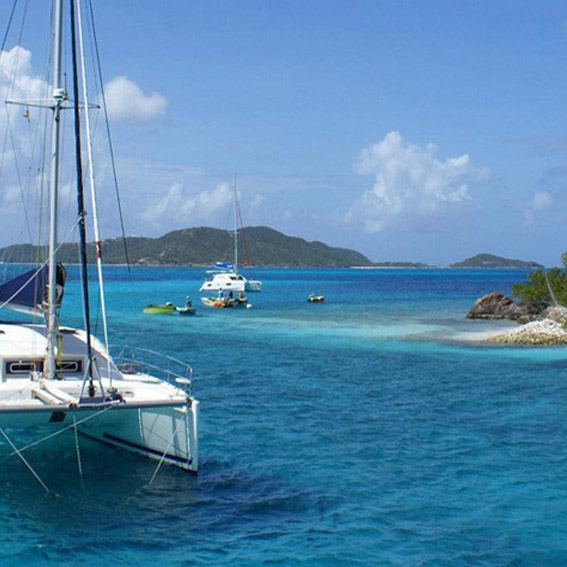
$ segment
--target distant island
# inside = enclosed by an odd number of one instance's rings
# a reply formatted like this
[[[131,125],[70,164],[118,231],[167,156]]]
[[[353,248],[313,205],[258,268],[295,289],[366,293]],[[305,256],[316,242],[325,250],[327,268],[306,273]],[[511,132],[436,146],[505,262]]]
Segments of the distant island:
[[[374,262],[367,266],[353,266],[353,268],[360,269],[381,269],[386,268],[393,269],[391,268],[406,269],[428,269],[437,267],[433,266],[423,263],[417,262],[409,262],[392,261],[388,262]]]
[[[234,235],[231,231],[207,227],[199,227],[172,231],[158,238],[140,237],[114,238],[101,241],[104,264],[126,264],[150,266],[207,266],[219,261],[232,262],[234,257]],[[248,227],[244,230],[246,246],[252,264],[256,266],[293,267],[336,267],[373,266],[372,262],[364,255],[351,249],[332,247],[317,241],[309,242],[301,238],[288,236],[269,227]],[[44,248],[28,244],[19,244],[0,249],[0,260],[7,262],[34,262],[45,256]],[[77,243],[65,243],[60,246],[58,253],[59,262],[68,263],[77,263]],[[244,238],[240,237],[238,242],[240,265],[245,262]],[[93,262],[95,257],[94,245],[90,243],[88,251],[89,262]]]
[[[463,261],[450,265],[451,268],[506,268],[529,269],[535,270],[542,269],[544,266],[533,261],[525,261],[505,258],[489,254],[478,254]]]
[[[234,236],[232,231],[208,227],[198,227],[172,231],[158,238],[132,236],[125,238],[112,238],[101,241],[104,264],[123,265],[127,263],[144,266],[209,266],[218,261],[231,262],[234,256]],[[383,261],[374,263],[361,253],[351,249],[330,246],[320,241],[309,242],[302,238],[289,236],[265,226],[244,228],[245,239],[239,236],[239,264],[245,263],[245,242],[251,263],[255,266],[294,267],[346,267],[362,269],[425,269],[438,267],[418,262]],[[540,269],[541,264],[508,259],[488,254],[481,254],[450,266],[450,268],[517,268]],[[45,247],[28,244],[16,244],[0,249],[0,261],[11,263],[35,263],[46,256]],[[61,243],[58,252],[58,260],[66,264],[78,263],[77,243]],[[88,258],[91,263],[95,260],[95,249],[92,243],[88,246]]]

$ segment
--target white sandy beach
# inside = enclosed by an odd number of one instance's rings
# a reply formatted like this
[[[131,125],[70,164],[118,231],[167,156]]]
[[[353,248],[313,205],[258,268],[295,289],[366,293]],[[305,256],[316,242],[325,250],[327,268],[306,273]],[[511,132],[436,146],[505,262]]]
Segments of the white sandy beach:
[[[499,333],[491,337],[484,339],[490,342],[509,344],[540,345],[560,345],[567,344],[567,330],[557,321],[550,319],[544,319],[522,325],[515,329],[503,333]]]
[[[515,327],[508,330],[499,329],[491,330],[485,330],[477,332],[462,333],[457,336],[457,340],[462,340],[468,342],[486,342],[504,344],[527,345],[562,345],[567,344],[567,309],[563,307],[552,307],[547,310],[545,314],[545,318]]]

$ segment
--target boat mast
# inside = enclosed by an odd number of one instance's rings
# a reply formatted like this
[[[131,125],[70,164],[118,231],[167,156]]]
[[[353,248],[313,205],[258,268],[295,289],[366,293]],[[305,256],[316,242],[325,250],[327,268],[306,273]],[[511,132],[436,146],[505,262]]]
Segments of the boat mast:
[[[66,90],[62,85],[62,37],[63,21],[62,0],[55,0],[54,13],[53,58],[53,86],[51,106],[53,113],[52,126],[50,180],[49,197],[49,219],[48,266],[47,328],[47,365],[45,373],[47,378],[54,378],[56,373],[56,354],[58,323],[56,310],[57,296],[57,267],[56,254],[58,237],[57,232],[57,220],[60,159],[60,121],[62,105],[67,98]]]
[[[91,132],[89,116],[89,104],[86,80],[85,59],[82,26],[82,12],[80,0],[77,0],[77,22],[82,82],[82,87],[85,111],[85,126],[87,146],[87,154],[89,169],[89,180],[91,200],[91,205],[93,216],[93,224],[95,247],[95,254],[99,287],[99,296],[101,311],[103,332],[105,345],[107,352],[109,347],[107,322],[105,300],[102,271],[102,259],[101,244],[95,183]]]
[[[85,381],[89,379],[89,396],[93,397],[95,393],[93,378],[93,356],[90,321],[90,306],[89,301],[86,236],[84,196],[81,149],[79,88],[78,73],[78,64],[76,40],[76,16],[74,0],[70,0],[69,4],[70,10],[70,33],[71,37],[73,101],[75,136],[75,147],[78,215],[79,246],[80,258],[80,268],[82,284],[84,318],[86,338],[87,362],[88,366],[85,375]]]
[[[238,245],[237,232],[238,228],[237,219],[237,205],[236,174],[233,174],[233,181],[234,203],[234,271],[237,272],[238,270]]]

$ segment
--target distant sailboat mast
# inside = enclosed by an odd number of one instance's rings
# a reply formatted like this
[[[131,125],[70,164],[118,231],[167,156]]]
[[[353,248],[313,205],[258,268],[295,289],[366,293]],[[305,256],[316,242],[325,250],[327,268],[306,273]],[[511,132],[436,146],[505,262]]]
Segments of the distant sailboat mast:
[[[58,236],[57,232],[58,218],[58,199],[60,168],[60,117],[62,106],[67,97],[66,91],[62,84],[62,28],[63,21],[62,0],[55,0],[54,15],[53,87],[51,108],[53,112],[52,123],[51,153],[49,201],[50,216],[48,250],[48,286],[47,309],[47,366],[45,372],[46,377],[51,379],[55,377],[56,371],[56,356],[58,325],[56,309],[57,271],[56,255]]]
[[[238,220],[235,220],[235,226],[239,224],[241,231],[241,235],[246,266],[247,266],[250,279],[252,279],[252,274],[248,250],[245,235],[244,226],[242,218],[238,196],[236,189],[236,181],[234,184],[234,193],[235,213],[238,217]]]
[[[237,272],[238,270],[238,222],[237,199],[236,178],[236,174],[233,174],[233,181],[234,203],[234,271]]]

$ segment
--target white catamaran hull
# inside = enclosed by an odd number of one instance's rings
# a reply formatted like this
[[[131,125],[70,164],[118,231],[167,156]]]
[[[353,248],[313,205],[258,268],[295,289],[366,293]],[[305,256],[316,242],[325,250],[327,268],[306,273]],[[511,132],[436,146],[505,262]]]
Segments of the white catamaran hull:
[[[198,468],[198,431],[199,403],[184,389],[191,386],[185,374],[169,372],[171,382],[157,378],[143,371],[144,362],[129,353],[125,361],[119,368],[110,360],[101,343],[93,338],[96,355],[97,379],[94,383],[96,392],[89,392],[89,387],[83,376],[86,360],[82,354],[85,336],[83,331],[68,328],[62,336],[61,348],[66,354],[60,361],[58,379],[45,379],[39,369],[44,363],[42,356],[45,342],[44,329],[35,325],[0,325],[0,335],[9,340],[0,343],[0,429],[5,430],[41,426],[47,436],[59,429],[72,429],[76,426],[79,432],[100,441],[196,472]],[[166,357],[162,366],[176,362]]]
[[[79,431],[84,434],[103,442],[181,467],[186,470],[196,472],[198,468],[198,423],[199,403],[195,400],[189,405],[176,407],[118,408],[111,410],[99,419],[93,419],[81,424]]]
[[[204,282],[199,289],[200,292],[217,292],[222,291],[238,293],[246,291],[253,292],[260,292],[261,290],[262,282],[258,280],[248,280],[243,276],[233,271],[231,272],[219,272],[213,273],[212,277]]]
[[[245,291],[254,292],[260,292],[261,290],[262,282],[258,280],[247,280],[246,284],[245,285]]]
[[[177,407],[130,407],[117,405],[111,408],[83,409],[79,408],[62,410],[59,406],[46,407],[33,411],[1,411],[0,416],[0,428],[23,428],[45,426],[47,436],[55,430],[71,426],[75,422],[80,433],[99,441],[177,466],[186,470],[194,472],[198,471],[198,425],[199,403],[193,400],[191,405],[181,405]]]

